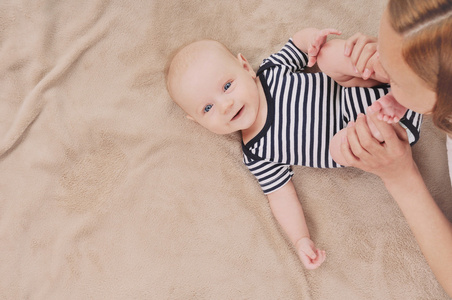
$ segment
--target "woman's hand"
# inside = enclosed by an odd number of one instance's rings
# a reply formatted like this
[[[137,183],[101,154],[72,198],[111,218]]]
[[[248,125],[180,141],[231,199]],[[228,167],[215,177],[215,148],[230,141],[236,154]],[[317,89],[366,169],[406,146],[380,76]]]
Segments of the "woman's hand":
[[[341,144],[341,150],[342,154],[349,165],[359,168],[365,171],[373,173],[380,177],[386,184],[397,181],[410,172],[417,168],[412,157],[411,148],[409,144],[406,131],[398,124],[389,124],[377,118],[378,114],[368,109],[367,116],[362,114],[358,116],[355,123],[350,122],[347,128],[347,137],[342,139]],[[366,117],[370,118],[382,135],[385,142],[381,143],[373,137],[367,124]]]
[[[378,81],[388,83],[389,79],[386,73],[380,64],[379,57],[377,50],[377,38],[365,35],[361,33],[357,33],[345,41],[344,55],[350,58],[355,68],[355,72],[361,76],[362,78],[366,80],[370,78],[374,79]]]

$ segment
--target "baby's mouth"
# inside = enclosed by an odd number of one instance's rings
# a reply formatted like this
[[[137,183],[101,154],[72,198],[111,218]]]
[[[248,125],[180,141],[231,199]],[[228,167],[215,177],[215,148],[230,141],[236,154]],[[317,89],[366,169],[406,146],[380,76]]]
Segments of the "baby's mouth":
[[[240,109],[231,120],[232,121],[233,121],[240,117],[241,113],[242,112],[244,107],[240,108]]]

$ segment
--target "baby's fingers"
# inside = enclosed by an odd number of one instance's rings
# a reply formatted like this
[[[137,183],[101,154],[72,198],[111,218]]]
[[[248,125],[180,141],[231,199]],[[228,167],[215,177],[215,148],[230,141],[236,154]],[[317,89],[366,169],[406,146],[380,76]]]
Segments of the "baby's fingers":
[[[313,46],[319,48],[325,43],[328,35],[331,34],[340,35],[343,33],[338,30],[331,28],[329,29],[325,29],[321,30],[315,38],[313,42]]]
[[[326,257],[326,252],[323,250],[317,250],[317,256],[315,260],[315,262],[319,264],[319,265],[321,264],[325,261]]]
[[[318,52],[319,52],[319,48],[314,46],[311,46],[308,50],[308,56],[315,56],[313,57],[317,56]]]
[[[330,34],[341,35],[342,33],[342,32],[336,29],[332,28],[327,28],[329,29],[325,29],[321,30],[321,35],[326,36]]]
[[[311,46],[308,50],[308,62],[307,66],[310,67],[311,67],[315,64],[317,60],[317,56],[319,52],[319,49],[317,47],[313,46]]]
[[[317,250],[317,254],[315,259],[311,260],[310,264],[309,265],[309,269],[315,269],[319,267],[325,260],[326,258],[326,254],[324,250]]]
[[[307,67],[311,67],[316,63],[317,59],[315,56],[309,56],[309,58],[308,62]]]
[[[303,251],[311,260],[315,260],[317,257],[317,256],[314,250],[310,247],[304,247]]]

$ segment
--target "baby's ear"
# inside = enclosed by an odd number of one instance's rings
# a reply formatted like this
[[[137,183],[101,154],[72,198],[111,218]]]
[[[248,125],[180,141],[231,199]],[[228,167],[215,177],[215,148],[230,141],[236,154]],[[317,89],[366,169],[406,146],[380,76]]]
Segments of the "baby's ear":
[[[237,58],[239,61],[242,67],[251,74],[251,75],[254,79],[256,76],[256,74],[251,66],[244,56],[240,53],[237,56]]]

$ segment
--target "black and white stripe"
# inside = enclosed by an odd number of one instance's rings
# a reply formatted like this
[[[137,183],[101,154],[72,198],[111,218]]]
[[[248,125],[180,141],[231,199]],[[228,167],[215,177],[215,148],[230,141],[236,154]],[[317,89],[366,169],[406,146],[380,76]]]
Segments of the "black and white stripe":
[[[319,168],[330,168],[341,167],[333,161],[329,153],[329,142],[334,134],[346,126],[348,122],[353,120],[373,102],[390,91],[387,86],[369,88],[354,87],[345,89],[323,73],[301,73],[308,60],[307,56],[302,52],[289,40],[282,50],[265,60],[258,71],[259,78],[266,94],[268,109],[268,114],[265,126],[258,135],[242,147],[244,152],[244,162],[252,173],[256,176],[265,194],[272,192],[283,186],[293,175],[290,165],[300,165]],[[413,142],[417,141],[419,128],[422,120],[421,115],[409,111],[406,116],[407,120],[403,121],[409,130],[413,132]]]

